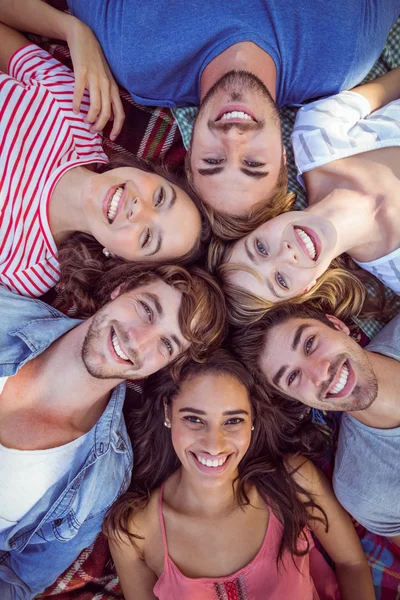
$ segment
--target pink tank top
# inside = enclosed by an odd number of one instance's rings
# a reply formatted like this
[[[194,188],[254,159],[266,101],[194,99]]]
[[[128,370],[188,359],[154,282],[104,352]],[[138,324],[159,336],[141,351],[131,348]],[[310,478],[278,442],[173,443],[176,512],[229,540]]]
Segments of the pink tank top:
[[[159,500],[159,517],[164,549],[164,569],[153,589],[155,596],[161,600],[266,600],[283,600],[289,598],[293,600],[341,600],[335,575],[320,552],[315,547],[310,532],[306,532],[310,547],[310,552],[302,557],[295,556],[293,561],[289,551],[284,552],[283,565],[280,561],[277,569],[276,557],[283,532],[283,527],[271,510],[268,524],[263,543],[254,559],[246,566],[229,576],[214,578],[190,578],[183,575],[169,556],[162,506],[163,487],[162,485]],[[305,541],[301,544],[306,545]]]

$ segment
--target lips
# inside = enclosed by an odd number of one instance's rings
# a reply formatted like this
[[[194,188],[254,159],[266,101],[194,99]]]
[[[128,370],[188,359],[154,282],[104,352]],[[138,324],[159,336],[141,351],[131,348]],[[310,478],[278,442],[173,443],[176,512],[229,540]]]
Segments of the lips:
[[[252,112],[245,107],[241,105],[237,105],[229,104],[220,110],[214,122],[236,122],[240,123],[257,122],[257,120]]]
[[[110,225],[113,223],[118,215],[120,213],[125,202],[125,184],[121,184],[114,186],[109,191],[103,203],[103,211]]]
[[[298,226],[294,226],[294,230],[296,238],[302,250],[306,257],[316,263],[320,255],[321,247],[321,243],[319,238],[316,233],[312,230],[308,228]]]
[[[355,374],[349,362],[346,361],[340,365],[334,378],[326,393],[326,397],[331,398],[342,398],[348,396],[352,391],[354,387],[355,383]]]
[[[203,472],[208,474],[215,475],[220,473],[224,471],[227,467],[229,465],[232,454],[217,456],[206,455],[203,453],[198,453],[190,452],[194,462],[198,469]]]

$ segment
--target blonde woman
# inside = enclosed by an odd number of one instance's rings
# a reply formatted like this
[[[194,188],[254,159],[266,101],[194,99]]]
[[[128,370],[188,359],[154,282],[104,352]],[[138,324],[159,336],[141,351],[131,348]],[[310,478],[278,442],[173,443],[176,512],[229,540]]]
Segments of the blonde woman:
[[[297,117],[292,138],[299,175],[303,176],[310,206],[302,212],[287,212],[263,224],[250,234],[223,251],[221,256],[212,255],[211,261],[219,265],[220,274],[228,286],[232,297],[245,294],[249,311],[268,307],[273,304],[288,300],[303,301],[311,296],[326,295],[329,287],[333,303],[346,301],[339,294],[349,292],[353,295],[359,285],[353,274],[337,267],[346,265],[331,261],[346,253],[365,270],[369,271],[396,292],[400,294],[400,215],[399,206],[400,182],[400,67],[371,83],[310,104],[300,110]]]

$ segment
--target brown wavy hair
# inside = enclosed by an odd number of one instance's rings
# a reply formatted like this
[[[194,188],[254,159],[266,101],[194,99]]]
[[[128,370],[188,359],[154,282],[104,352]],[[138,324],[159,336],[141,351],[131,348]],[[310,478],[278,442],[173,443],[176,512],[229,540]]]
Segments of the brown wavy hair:
[[[221,284],[226,298],[229,322],[237,327],[243,327],[261,319],[265,313],[278,305],[287,304],[301,305],[306,303],[328,314],[334,314],[339,318],[345,321],[361,316],[365,318],[380,318],[388,313],[385,304],[386,298],[384,285],[377,279],[361,268],[346,254],[341,255],[333,260],[328,268],[318,279],[316,283],[309,291],[290,299],[275,303],[255,294],[248,290],[231,282],[229,275],[240,270],[249,272],[259,279],[259,275],[250,267],[239,263],[228,263],[235,242],[224,243],[214,239],[210,245],[208,255],[208,269],[217,277]]]
[[[178,170],[159,162],[155,162],[151,163],[137,157],[128,158],[123,156],[116,156],[111,159],[107,165],[101,165],[98,172],[105,172],[114,169],[124,167],[130,167],[161,176],[172,184],[183,190],[193,202],[200,213],[201,223],[201,229],[200,234],[194,241],[192,248],[181,257],[168,260],[163,259],[162,264],[172,264],[186,265],[195,262],[205,255],[211,236],[211,228],[209,219],[202,203],[193,189],[189,184],[185,176]],[[88,234],[80,232],[75,232],[64,242],[61,248],[74,248],[79,249],[83,243],[85,244],[92,256],[99,261],[105,262],[110,259],[106,258],[103,253],[103,246],[92,236]],[[141,260],[136,260],[134,264],[141,264]],[[152,264],[161,264],[155,260]],[[150,264],[147,262],[142,264]]]
[[[189,349],[174,362],[174,369],[177,374],[183,362],[189,358],[200,361],[204,359],[207,353],[219,347],[226,335],[226,309],[223,293],[215,279],[201,268],[194,267],[189,271],[183,267],[172,265],[160,267],[140,266],[117,259],[105,263],[100,263],[92,257],[87,249],[84,247],[78,250],[70,249],[61,264],[61,273],[58,302],[65,306],[73,306],[75,314],[83,318],[88,318],[110,301],[111,293],[119,286],[122,293],[154,280],[159,279],[181,292],[182,298],[178,316],[180,328],[184,337],[191,343]]]
[[[283,158],[278,176],[277,182],[273,191],[264,199],[255,204],[247,215],[232,215],[217,211],[203,202],[203,209],[209,220],[213,233],[219,240],[228,241],[236,240],[248,234],[268,220],[277,216],[283,212],[291,210],[295,199],[295,194],[288,191],[288,176],[286,164]],[[193,184],[193,180],[191,168],[191,145],[185,157],[185,169],[188,182],[194,193],[198,193]]]
[[[320,510],[321,517],[314,517],[328,526],[326,515],[310,495],[295,482],[284,455],[306,450],[310,456],[307,446],[306,424],[297,417],[288,416],[280,412],[276,419],[266,396],[259,396],[252,376],[246,368],[226,350],[219,350],[201,364],[188,363],[182,370],[179,381],[172,379],[167,369],[151,377],[145,382],[143,406],[133,411],[128,428],[134,446],[135,466],[134,474],[129,490],[110,508],[103,525],[103,531],[108,536],[120,539],[121,534],[128,535],[134,545],[135,539],[144,539],[131,531],[132,516],[146,507],[153,492],[163,484],[181,465],[172,445],[170,432],[164,425],[164,406],[170,406],[180,391],[184,382],[205,374],[230,375],[245,386],[251,403],[254,428],[249,449],[240,463],[235,491],[238,504],[244,506],[250,504],[246,491],[249,485],[254,486],[262,497],[267,499],[273,511],[282,522],[284,530],[279,550],[278,561],[285,549],[289,549],[292,554],[303,555],[309,550],[301,550],[298,544],[302,531],[309,521],[308,508]],[[326,437],[311,424],[308,433],[309,441],[314,448],[322,448]],[[298,493],[304,494],[305,502],[300,501]]]

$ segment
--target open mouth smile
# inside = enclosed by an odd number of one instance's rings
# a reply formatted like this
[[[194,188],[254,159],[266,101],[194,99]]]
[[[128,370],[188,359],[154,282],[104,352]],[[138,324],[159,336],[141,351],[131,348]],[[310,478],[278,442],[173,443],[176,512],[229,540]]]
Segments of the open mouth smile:
[[[123,206],[123,201],[121,201],[124,193],[125,184],[121,184],[123,185],[117,187],[108,200],[106,207],[106,213],[109,224],[113,223],[116,217],[120,212]]]
[[[319,254],[315,237],[308,231],[298,226],[294,226],[295,234],[299,241],[301,247],[305,255],[315,262],[318,258]]]
[[[120,345],[118,337],[113,327],[111,327],[111,342],[112,348],[118,360],[118,362],[125,362],[123,363],[130,362],[128,363],[134,364],[132,362],[122,349]]]
[[[231,105],[221,110],[214,122],[233,122],[237,123],[248,122],[257,122],[253,114],[247,110],[243,110],[243,107],[235,106]]]
[[[333,381],[326,393],[326,397],[339,398],[347,396],[352,390],[354,386],[355,376],[347,360],[339,368]]]
[[[233,454],[229,454],[224,456],[211,456],[206,458],[202,455],[191,452],[190,453],[193,457],[195,463],[200,470],[207,473],[216,474],[220,473],[226,469],[232,455]]]

